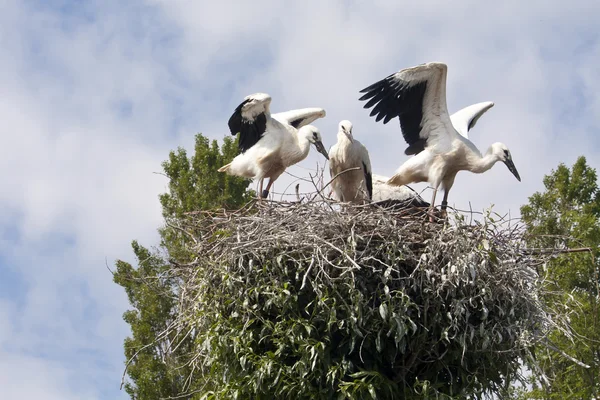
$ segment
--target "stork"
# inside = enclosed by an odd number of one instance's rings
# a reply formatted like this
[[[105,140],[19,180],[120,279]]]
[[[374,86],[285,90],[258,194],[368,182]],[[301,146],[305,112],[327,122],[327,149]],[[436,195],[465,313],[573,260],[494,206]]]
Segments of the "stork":
[[[368,151],[364,145],[354,138],[352,132],[353,126],[351,122],[347,120],[343,120],[339,124],[337,136],[337,143],[332,146],[329,151],[329,160],[332,190],[335,194],[338,200],[343,202],[360,203],[371,200],[373,192],[370,157]]]
[[[497,161],[502,161],[519,181],[521,180],[509,150],[505,144],[497,142],[492,144],[484,156],[465,135],[482,113],[470,119],[457,118],[457,123],[467,120],[467,129],[462,128],[463,134],[457,132],[449,116],[446,103],[446,88],[447,66],[441,62],[423,64],[396,72],[360,91],[364,95],[358,100],[367,102],[363,107],[367,109],[373,107],[369,116],[376,116],[377,123],[383,119],[384,124],[398,116],[403,136],[408,145],[404,154],[414,156],[406,161],[386,183],[399,186],[416,182],[429,182],[434,189],[429,211],[430,219],[433,220],[433,210],[437,191],[441,184],[444,191],[442,206],[442,214],[446,211],[448,194],[459,171],[466,170],[475,173],[482,173],[493,167]]]
[[[389,178],[381,175],[373,174],[373,192],[372,201],[377,204],[389,206],[390,205],[399,205],[404,208],[409,206],[414,207],[428,207],[430,204],[423,200],[419,194],[413,189],[405,185],[401,186],[389,185],[387,182]]]
[[[240,153],[228,164],[222,167],[217,171],[241,177],[259,179],[259,198],[267,197],[270,189],[275,180],[284,172],[286,168],[303,160],[308,156],[311,142],[319,152],[328,158],[328,154],[323,144],[319,130],[315,126],[309,125],[313,121],[326,115],[325,110],[321,108],[307,108],[270,115],[270,109],[271,97],[264,93],[255,93],[244,98],[243,102],[237,106],[228,123],[232,135],[240,134],[238,145]],[[263,192],[264,178],[270,178],[266,188]]]

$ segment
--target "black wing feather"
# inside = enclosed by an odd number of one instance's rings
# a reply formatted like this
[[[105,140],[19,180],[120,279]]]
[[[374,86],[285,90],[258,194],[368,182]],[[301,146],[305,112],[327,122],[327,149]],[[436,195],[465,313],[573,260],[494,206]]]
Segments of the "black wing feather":
[[[493,104],[488,104],[485,108],[479,111],[479,113],[474,116],[469,122],[468,126],[467,131],[469,131],[475,126],[478,121],[487,110],[489,110],[495,104],[491,103]]]
[[[372,200],[373,189],[372,176],[370,172],[368,172],[366,164],[364,162],[362,163],[365,176],[366,184],[369,197],[369,200]]]
[[[301,124],[306,118],[298,118],[298,119],[291,121],[290,122],[290,123],[294,128],[299,129],[299,127]]]
[[[408,85],[410,83],[400,80],[393,74],[381,80],[360,91],[360,93],[366,93],[358,100],[362,101],[369,100],[364,106],[365,110],[373,107],[370,113],[371,117],[376,116],[376,123],[383,119],[383,123],[387,124],[392,118],[399,117],[400,124],[403,136],[409,146],[405,151],[406,154],[417,154],[425,148],[426,143],[426,139],[420,138],[420,132],[422,128],[423,110],[423,101],[427,86],[426,80]]]
[[[257,143],[263,136],[266,130],[266,116],[263,112],[257,116],[252,120],[244,118],[242,115],[242,107],[250,101],[252,100],[248,99],[243,102],[235,109],[228,122],[229,128],[232,136],[240,133],[238,145],[239,152],[243,153]]]
[[[479,118],[479,116],[478,116],[474,118],[470,121],[469,122],[467,130],[469,131],[474,127],[476,123]]]

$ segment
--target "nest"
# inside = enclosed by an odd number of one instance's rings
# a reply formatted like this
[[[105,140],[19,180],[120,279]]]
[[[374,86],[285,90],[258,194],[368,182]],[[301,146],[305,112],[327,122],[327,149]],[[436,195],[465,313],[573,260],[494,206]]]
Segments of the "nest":
[[[408,207],[351,206],[337,209],[328,201],[282,203],[262,201],[235,212],[198,212],[168,223],[194,240],[188,250],[196,257],[192,263],[173,262],[173,271],[180,279],[178,315],[174,326],[184,337],[193,333],[195,346],[188,362],[201,378],[189,387],[215,398],[423,398],[438,396],[477,396],[490,393],[501,394],[505,385],[519,374],[522,360],[532,360],[531,345],[544,340],[549,330],[564,327],[563,316],[543,307],[545,282],[538,269],[559,251],[538,251],[526,248],[521,227],[508,220],[495,221],[489,213],[480,222],[468,223],[460,213],[451,214],[452,222],[429,223],[423,211]]]

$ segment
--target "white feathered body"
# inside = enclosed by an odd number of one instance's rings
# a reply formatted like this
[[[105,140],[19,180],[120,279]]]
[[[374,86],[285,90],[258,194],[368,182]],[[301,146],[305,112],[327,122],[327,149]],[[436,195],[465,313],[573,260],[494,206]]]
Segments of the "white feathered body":
[[[448,129],[448,135],[443,146],[437,146],[433,145],[426,148],[418,154],[410,158],[399,167],[388,183],[399,186],[419,182],[428,182],[435,187],[441,184],[444,190],[451,188],[458,172],[466,170],[475,173],[481,173],[486,171],[498,160],[489,150],[484,157],[474,144],[468,139],[458,134],[455,128]]]
[[[224,167],[225,172],[233,175],[259,179],[268,178],[275,179],[283,173],[286,168],[303,160],[307,157],[310,149],[310,142],[303,136],[298,134],[299,131],[287,124],[283,124],[274,118],[267,119],[267,127],[263,136],[256,144],[243,153],[236,156],[231,163]]]
[[[268,196],[271,187],[275,181],[288,167],[301,161],[307,157],[311,144],[315,144],[316,150],[328,158],[318,128],[308,124],[317,119],[322,118],[327,114],[323,108],[306,108],[288,111],[271,115],[270,110],[271,96],[265,93],[256,93],[245,97],[243,102],[237,106],[227,122],[231,134],[238,137],[238,149],[240,153],[228,164],[218,169],[219,172],[224,172],[229,175],[259,179],[258,198],[264,198]],[[270,178],[266,187],[263,191],[263,183],[265,178]]]
[[[405,201],[416,200],[419,202],[424,203],[423,199],[419,195],[418,193],[406,186],[397,186],[388,184],[387,182],[390,178],[378,175],[373,175],[373,202],[376,202],[388,200]]]
[[[370,160],[366,147],[359,141],[355,139],[351,141],[344,133],[338,133],[338,142],[332,146],[329,152],[330,173],[332,179],[338,174],[343,173],[332,181],[331,185],[336,199],[345,202],[358,202],[369,199],[365,174],[365,167],[370,174],[371,169]],[[344,171],[357,167],[361,169],[341,173]]]

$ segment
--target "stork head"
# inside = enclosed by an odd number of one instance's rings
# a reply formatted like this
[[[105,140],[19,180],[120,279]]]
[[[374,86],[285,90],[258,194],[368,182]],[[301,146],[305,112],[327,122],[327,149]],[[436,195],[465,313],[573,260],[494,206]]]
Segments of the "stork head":
[[[321,135],[319,129],[312,125],[306,125],[301,128],[298,132],[300,136],[304,136],[309,142],[313,144],[318,152],[324,155],[327,160],[329,160],[328,152],[323,145]]]
[[[270,111],[271,96],[268,94],[259,92],[249,95],[244,98],[244,110],[254,109],[254,114],[257,114],[261,112],[265,112],[269,113]]]
[[[339,124],[338,136],[340,134],[346,135],[345,136],[352,142],[353,140],[352,130],[353,126],[352,123],[348,120],[342,120]]]
[[[492,151],[495,156],[506,165],[510,172],[516,177],[518,181],[522,181],[521,180],[520,176],[513,162],[511,154],[508,148],[505,144],[497,142],[492,145]]]
[[[247,96],[243,99],[245,100],[249,100],[251,102],[270,102],[271,100],[271,96],[265,93],[261,93],[259,92]]]

